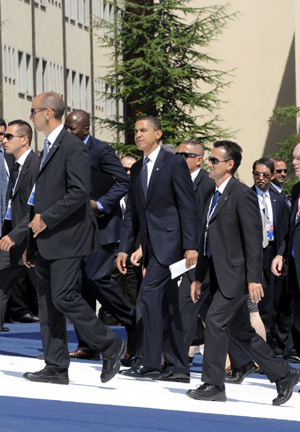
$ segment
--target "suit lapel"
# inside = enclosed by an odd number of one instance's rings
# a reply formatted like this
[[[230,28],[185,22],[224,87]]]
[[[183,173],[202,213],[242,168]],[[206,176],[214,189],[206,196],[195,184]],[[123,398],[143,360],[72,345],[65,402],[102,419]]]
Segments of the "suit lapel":
[[[64,137],[67,132],[65,129],[62,129],[62,130],[58,136],[54,143],[51,147],[45,161],[44,162],[43,166],[40,171],[39,174],[43,172],[45,168],[59,147]],[[43,153],[42,151],[40,159],[42,160],[42,157]]]
[[[233,176],[229,181],[223,192],[220,197],[219,201],[210,219],[210,222],[214,220],[222,210],[227,203],[230,198],[230,194],[235,180]],[[207,202],[210,203],[210,200]]]
[[[14,199],[14,198],[18,192],[19,189],[28,170],[33,153],[32,154],[32,150],[28,155],[23,166],[22,167],[14,192],[14,194],[12,198]]]

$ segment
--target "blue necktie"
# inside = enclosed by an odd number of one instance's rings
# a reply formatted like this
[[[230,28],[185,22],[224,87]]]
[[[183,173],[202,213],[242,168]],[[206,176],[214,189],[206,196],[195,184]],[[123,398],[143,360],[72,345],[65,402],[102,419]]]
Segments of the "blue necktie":
[[[40,171],[41,170],[44,164],[48,154],[49,153],[50,145],[51,144],[49,140],[46,138],[44,142],[44,148],[43,155],[40,167]]]
[[[210,211],[208,216],[208,220],[209,220],[217,205],[219,201],[221,194],[218,190],[214,193],[213,199],[210,207]],[[206,248],[205,253],[208,258],[212,255],[212,253],[210,245],[209,235],[209,231],[207,231],[206,244]]]
[[[148,174],[147,165],[150,160],[148,157],[145,157],[144,159],[143,166],[141,170],[141,181],[142,189],[145,200],[146,202],[147,198],[147,186]]]

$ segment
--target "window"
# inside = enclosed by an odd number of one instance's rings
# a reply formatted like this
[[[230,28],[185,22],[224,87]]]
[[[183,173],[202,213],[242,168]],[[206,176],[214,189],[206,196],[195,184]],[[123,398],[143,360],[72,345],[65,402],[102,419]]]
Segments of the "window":
[[[31,97],[33,96],[33,77],[32,60],[32,56],[28,54],[26,54],[26,94]]]
[[[19,89],[18,87],[19,93],[25,94],[25,70],[25,57],[23,52],[19,51],[18,52],[18,81]]]
[[[77,107],[77,73],[74,71],[72,71],[72,107],[75,108]]]

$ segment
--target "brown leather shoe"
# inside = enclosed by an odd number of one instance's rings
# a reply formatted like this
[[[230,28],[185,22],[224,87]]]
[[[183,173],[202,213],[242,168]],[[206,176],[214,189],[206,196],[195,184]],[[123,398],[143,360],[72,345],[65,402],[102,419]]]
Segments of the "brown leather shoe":
[[[96,353],[91,354],[84,351],[80,349],[78,349],[76,350],[68,353],[71,359],[92,360],[100,360],[100,355]]]

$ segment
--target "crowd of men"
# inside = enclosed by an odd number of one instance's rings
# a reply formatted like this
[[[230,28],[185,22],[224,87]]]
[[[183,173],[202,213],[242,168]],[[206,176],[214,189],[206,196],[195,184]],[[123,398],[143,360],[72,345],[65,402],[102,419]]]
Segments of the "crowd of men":
[[[137,117],[134,130],[135,143],[142,156],[139,160],[127,155],[120,160],[109,145],[91,136],[89,116],[84,110],[76,110],[69,114],[63,125],[64,102],[55,92],[39,94],[33,99],[30,118],[36,131],[45,134],[44,150],[38,158],[31,149],[32,127],[23,119],[0,123],[1,232],[0,249],[0,328],[4,328],[5,311],[18,281],[27,274],[36,290],[45,368],[36,372],[26,372],[23,377],[31,381],[67,384],[70,359],[103,359],[101,382],[106,383],[119,372],[125,376],[186,383],[190,382],[190,351],[199,319],[205,328],[205,346],[202,375],[203,384],[187,392],[187,396],[199,400],[226,401],[225,382],[240,384],[247,375],[261,370],[276,384],[277,392],[272,404],[279,405],[289,400],[300,377],[300,371],[290,366],[288,362],[300,362],[300,237],[297,233],[300,220],[300,182],[293,187],[291,202],[283,189],[287,171],[285,162],[279,158],[260,158],[253,163],[253,187],[249,188],[237,179],[235,174],[242,160],[242,149],[237,143],[227,140],[215,142],[208,160],[208,173],[203,167],[204,149],[198,141],[184,141],[174,152],[165,150],[160,144],[163,134],[159,119],[151,116]],[[126,328],[127,344],[104,323],[104,312]],[[69,353],[66,332],[66,318],[74,325],[78,340],[78,349]],[[169,266],[185,258],[186,271],[179,277],[172,279]],[[293,153],[296,176],[300,176],[300,143]],[[96,299],[101,304],[102,314],[96,315]],[[231,368],[224,367],[229,355]],[[120,370],[121,363],[130,368]]]

